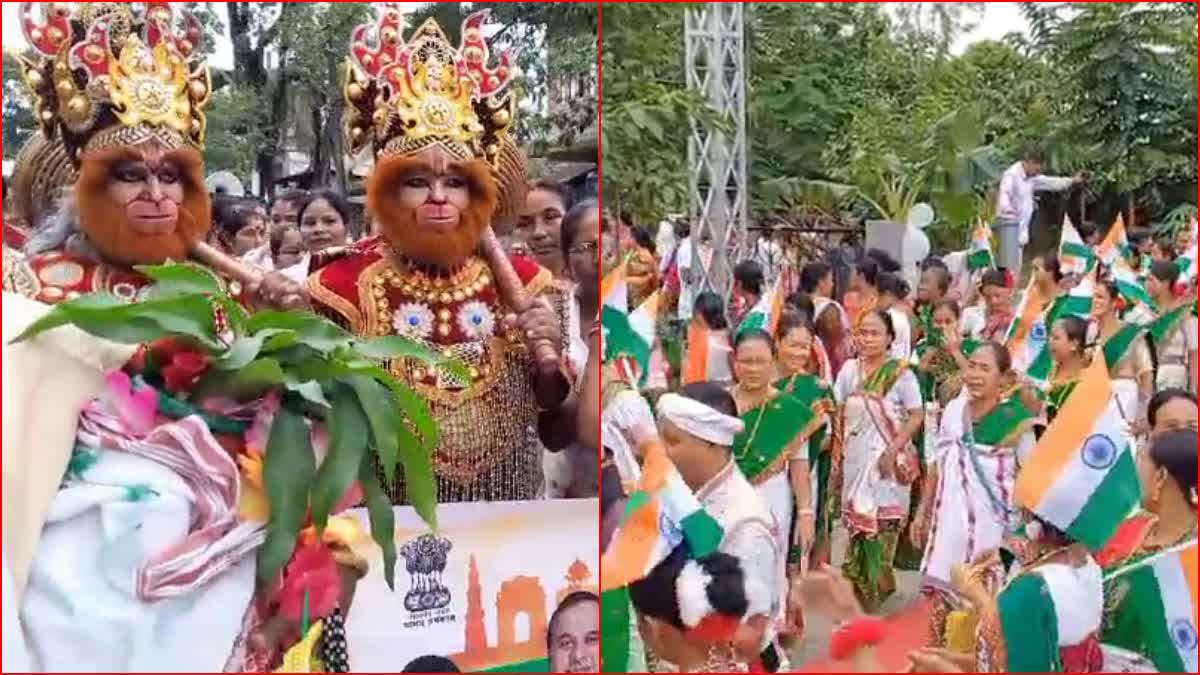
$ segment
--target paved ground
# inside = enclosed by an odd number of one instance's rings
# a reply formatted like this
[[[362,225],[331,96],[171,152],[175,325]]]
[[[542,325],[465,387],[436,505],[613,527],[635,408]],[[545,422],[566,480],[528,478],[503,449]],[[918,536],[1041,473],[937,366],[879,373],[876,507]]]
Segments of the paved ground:
[[[810,614],[805,617],[807,628],[803,640],[794,647],[790,654],[792,669],[802,668],[806,662],[827,659],[829,639],[832,626],[829,620],[824,617]],[[885,603],[881,614],[886,616],[907,606],[918,597],[919,574],[915,572],[897,572],[898,592]],[[840,566],[846,546],[846,535],[844,531],[835,532],[833,566]]]

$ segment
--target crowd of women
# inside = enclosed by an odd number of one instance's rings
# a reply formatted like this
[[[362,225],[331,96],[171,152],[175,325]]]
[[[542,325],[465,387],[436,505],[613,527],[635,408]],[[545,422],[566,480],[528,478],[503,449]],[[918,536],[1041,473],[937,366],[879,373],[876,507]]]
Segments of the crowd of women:
[[[635,620],[628,667],[692,672],[781,671],[806,664],[788,662],[789,647],[805,630],[805,614],[822,613],[836,621],[829,652],[865,671],[905,668],[918,672],[1197,672],[1196,591],[1197,464],[1195,223],[1166,238],[1132,231],[1115,260],[1093,255],[1081,268],[1051,252],[1034,260],[1029,283],[1019,292],[1013,271],[963,265],[966,251],[923,260],[915,290],[904,281],[900,265],[885,252],[869,250],[856,262],[844,293],[836,294],[835,269],[821,261],[773,271],[756,255],[736,265],[731,312],[716,293],[700,293],[687,312],[689,342],[676,360],[660,336],[648,387],[622,381],[616,368],[607,372],[604,406],[606,554],[616,561],[631,507],[655,487],[630,477],[628,452],[642,463],[660,449],[723,532],[720,546],[707,554],[689,527],[661,518],[662,535],[675,549],[627,592]],[[623,237],[629,291],[679,298],[680,260],[692,254],[671,250],[658,257],[647,235]],[[897,590],[897,570],[919,572],[922,639],[901,645],[907,663],[889,663],[875,655],[906,639],[879,616]],[[1092,472],[1047,471],[1052,455],[1079,458]],[[1164,569],[1188,569],[1176,598],[1166,599]],[[780,304],[774,276],[793,274],[799,289]],[[1132,479],[1115,491],[1126,454]],[[1066,503],[1082,513],[1074,522],[1060,516]],[[681,247],[691,247],[685,227],[675,227]],[[752,543],[757,526],[770,533],[769,541]],[[1099,234],[1084,231],[1095,252]],[[767,322],[750,318],[765,308]]]

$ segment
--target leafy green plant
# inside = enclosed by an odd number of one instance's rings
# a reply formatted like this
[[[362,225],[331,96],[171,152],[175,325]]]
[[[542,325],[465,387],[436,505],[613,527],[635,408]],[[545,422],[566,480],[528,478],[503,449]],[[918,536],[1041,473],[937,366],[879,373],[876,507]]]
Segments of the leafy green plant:
[[[94,336],[125,344],[149,344],[171,338],[188,340],[203,352],[207,366],[195,384],[183,397],[194,403],[216,395],[254,403],[277,395],[282,402],[270,428],[262,472],[270,510],[267,538],[258,555],[258,575],[263,583],[275,578],[289,559],[309,510],[317,531],[324,529],[332,506],[357,479],[362,486],[375,540],[383,550],[386,580],[393,585],[396,560],[392,508],[374,469],[378,462],[387,481],[394,481],[398,467],[403,469],[407,494],[417,513],[432,527],[436,527],[436,487],[431,456],[439,441],[439,431],[425,400],[379,365],[384,359],[413,359],[468,379],[466,368],[401,337],[358,339],[330,321],[308,313],[269,311],[248,314],[207,270],[187,263],[137,268],[156,282],[152,295],[142,302],[128,304],[109,294],[92,294],[57,305],[13,340],[19,342],[68,324]],[[308,422],[326,425],[330,439],[327,457],[318,469]],[[226,335],[216,332],[217,307],[230,328]]]

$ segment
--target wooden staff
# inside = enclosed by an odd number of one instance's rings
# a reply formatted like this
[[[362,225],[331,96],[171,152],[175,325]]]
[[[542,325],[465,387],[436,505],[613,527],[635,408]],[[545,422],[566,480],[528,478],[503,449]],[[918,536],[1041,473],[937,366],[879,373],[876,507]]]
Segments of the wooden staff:
[[[192,245],[191,255],[198,261],[207,266],[219,275],[232,281],[239,282],[244,288],[251,288],[262,282],[265,277],[264,273],[228,255],[204,242],[197,242]],[[300,293],[290,293],[279,300],[283,309],[292,310],[301,310],[309,308],[309,298],[306,290],[302,288]]]
[[[489,226],[484,231],[479,246],[480,253],[489,266],[502,300],[518,314],[524,313],[533,307],[533,301],[526,292],[523,283],[511,263],[493,229]],[[535,359],[540,369],[544,372],[556,370],[558,362],[558,355],[551,341],[544,339],[535,343],[532,348]]]

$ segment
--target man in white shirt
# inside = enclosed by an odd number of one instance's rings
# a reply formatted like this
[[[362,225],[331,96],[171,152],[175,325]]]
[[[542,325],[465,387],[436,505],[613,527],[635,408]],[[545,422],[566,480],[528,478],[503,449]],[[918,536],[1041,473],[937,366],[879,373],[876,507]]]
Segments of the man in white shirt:
[[[768,287],[773,284],[779,274],[783,272],[786,265],[786,258],[783,248],[774,238],[774,230],[769,229],[761,232],[755,241],[751,257],[761,265],[764,272],[764,281]]]
[[[998,265],[1020,275],[1023,249],[1029,243],[1029,226],[1035,210],[1035,191],[1063,191],[1086,180],[1083,173],[1071,178],[1041,176],[1044,162],[1043,152],[1035,146],[1027,146],[1022,153],[1023,158],[1004,172],[1000,183],[997,208],[997,220],[994,229],[999,239],[997,257]]]

